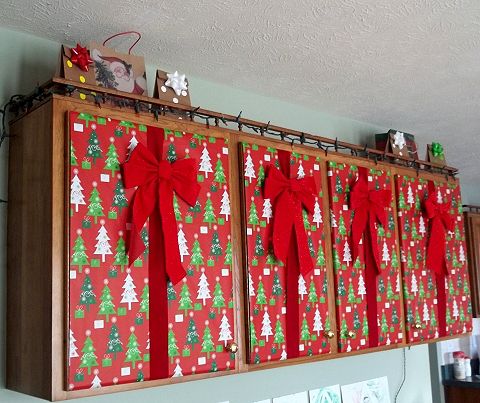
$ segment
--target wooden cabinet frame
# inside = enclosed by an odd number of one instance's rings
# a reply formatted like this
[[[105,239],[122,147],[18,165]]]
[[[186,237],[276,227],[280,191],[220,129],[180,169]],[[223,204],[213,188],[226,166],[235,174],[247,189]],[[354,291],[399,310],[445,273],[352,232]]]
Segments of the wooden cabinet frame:
[[[9,193],[7,259],[7,369],[7,388],[50,400],[61,400],[138,389],[283,366],[331,359],[406,346],[405,332],[401,343],[364,350],[339,354],[337,335],[331,340],[331,353],[321,356],[305,357],[258,364],[247,364],[248,330],[247,326],[248,300],[245,296],[246,285],[244,256],[245,240],[241,217],[241,204],[238,144],[243,141],[306,154],[320,157],[324,193],[323,204],[324,220],[330,220],[327,178],[327,161],[352,163],[373,168],[376,164],[363,158],[336,153],[325,153],[311,147],[292,145],[279,140],[167,117],[161,117],[157,120],[149,113],[136,113],[129,110],[104,105],[101,109],[91,103],[60,95],[53,95],[11,123],[9,174]],[[112,118],[127,119],[146,125],[167,127],[173,130],[194,131],[205,135],[229,138],[232,226],[233,262],[232,266],[235,309],[235,340],[239,345],[235,370],[102,387],[101,389],[67,390],[66,379],[68,328],[68,235],[68,166],[69,146],[67,140],[68,111],[75,111],[107,115]],[[325,256],[327,264],[328,281],[333,285],[332,256],[330,229],[328,224],[325,229],[326,243]],[[332,329],[337,329],[334,288],[329,286],[328,303]],[[379,162],[377,166],[392,173],[415,175],[415,170]],[[443,176],[421,172],[421,178],[442,180]],[[401,293],[401,316],[403,319],[403,293]]]

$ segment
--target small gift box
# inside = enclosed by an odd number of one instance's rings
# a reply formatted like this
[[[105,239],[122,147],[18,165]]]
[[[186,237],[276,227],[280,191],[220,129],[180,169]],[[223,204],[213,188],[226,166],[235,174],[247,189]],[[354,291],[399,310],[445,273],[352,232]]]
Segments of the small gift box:
[[[83,319],[85,317],[84,308],[83,306],[77,306],[75,311],[74,314],[75,319]]]
[[[91,169],[91,163],[89,159],[85,157],[82,162],[82,169],[89,170]]]
[[[80,368],[76,373],[74,378],[76,382],[82,382],[84,379],[84,375],[82,370]]]
[[[102,360],[102,367],[108,367],[112,366],[112,359],[111,359],[109,354],[105,354],[103,359]]]
[[[144,321],[143,317],[141,313],[138,313],[136,316],[135,320],[135,324],[137,325],[141,325],[145,322]]]
[[[191,351],[189,347],[187,345],[182,351],[182,356],[185,357],[190,357],[191,353]]]
[[[136,267],[143,267],[143,262],[141,258],[139,258],[135,260],[133,266]]]
[[[186,215],[185,218],[185,222],[189,224],[191,224],[193,222],[193,218],[192,215]]]
[[[117,311],[117,315],[120,316],[126,316],[127,312],[126,308],[124,307],[119,307]]]
[[[100,267],[100,260],[98,259],[91,259],[91,266],[92,268],[96,268]]]
[[[108,214],[108,218],[111,219],[117,219],[117,212],[115,207],[113,207],[109,210]]]
[[[108,272],[108,276],[111,278],[117,278],[118,274],[118,270],[114,267],[111,267]]]
[[[82,221],[82,227],[85,229],[90,229],[91,227],[91,221],[89,217],[85,217]]]

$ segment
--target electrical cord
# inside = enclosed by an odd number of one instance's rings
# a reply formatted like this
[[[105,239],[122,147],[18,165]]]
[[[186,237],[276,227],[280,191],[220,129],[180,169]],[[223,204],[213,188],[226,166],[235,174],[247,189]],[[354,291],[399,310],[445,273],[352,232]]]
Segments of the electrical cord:
[[[395,394],[394,401],[394,403],[397,403],[397,399],[406,380],[406,351],[405,346],[402,350],[402,356],[403,354],[402,361],[402,369],[403,373],[401,382]],[[410,347],[407,348],[410,350]]]

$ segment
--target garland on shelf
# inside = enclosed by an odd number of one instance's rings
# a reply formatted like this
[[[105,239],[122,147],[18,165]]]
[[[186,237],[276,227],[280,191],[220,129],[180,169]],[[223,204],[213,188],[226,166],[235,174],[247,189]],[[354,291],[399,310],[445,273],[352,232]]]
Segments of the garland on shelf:
[[[54,94],[70,96],[75,92],[93,98],[96,105],[100,107],[108,101],[114,105],[125,108],[130,108],[137,112],[152,113],[156,119],[167,114],[185,118],[191,121],[200,120],[208,128],[213,124],[218,128],[222,124],[231,129],[228,124],[236,125],[237,131],[243,131],[245,128],[258,135],[276,138],[287,142],[314,147],[324,151],[325,155],[332,151],[337,152],[348,152],[353,156],[363,157],[372,160],[376,163],[384,161],[394,165],[412,168],[418,172],[423,171],[445,175],[446,178],[455,176],[458,172],[456,168],[445,166],[441,166],[428,162],[400,156],[374,149],[368,148],[367,144],[362,146],[323,137],[283,128],[266,123],[258,122],[242,118],[242,111],[236,116],[222,114],[197,107],[193,108],[143,96],[137,96],[106,88],[77,83],[58,78],[54,78],[41,86],[37,86],[31,94],[25,96],[17,95],[12,97],[3,110],[2,133],[0,139],[0,147],[7,134],[5,124],[5,117],[8,111],[17,115],[27,112],[34,104],[43,100]]]

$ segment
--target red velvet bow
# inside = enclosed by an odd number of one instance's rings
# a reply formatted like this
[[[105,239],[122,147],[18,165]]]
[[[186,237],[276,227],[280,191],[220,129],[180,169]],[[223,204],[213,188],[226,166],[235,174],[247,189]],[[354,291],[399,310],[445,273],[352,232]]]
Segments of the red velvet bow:
[[[431,181],[429,184],[429,195],[427,199],[424,203],[424,210],[430,222],[430,231],[427,249],[426,266],[437,274],[440,275],[448,275],[445,258],[446,238],[446,231],[452,231],[453,225],[452,219],[449,213],[451,207],[451,203],[438,203],[436,199],[435,188]]]
[[[77,65],[80,69],[85,71],[88,72],[89,70],[89,65],[93,63],[93,61],[90,57],[90,55],[89,50],[85,47],[80,46],[80,44],[77,44],[75,48],[71,48],[70,51],[71,51],[71,55],[70,59],[72,63]]]
[[[129,266],[141,254],[145,247],[139,233],[144,224],[155,208],[158,207],[161,218],[164,243],[165,265],[170,281],[175,284],[182,280],[186,274],[181,264],[178,247],[175,216],[173,206],[173,192],[191,206],[195,205],[200,189],[197,180],[196,163],[194,159],[185,159],[176,161],[171,164],[164,160],[158,161],[155,157],[146,147],[139,143],[132,152],[129,159],[122,165],[124,182],[126,189],[138,186],[132,204],[132,221],[133,227],[128,246]]]
[[[377,245],[377,232],[375,224],[378,220],[385,228],[387,222],[385,208],[388,207],[391,201],[391,190],[368,190],[367,172],[366,168],[360,168],[357,182],[354,184],[350,193],[350,208],[354,210],[354,215],[352,225],[352,236],[354,260],[358,254],[358,247],[360,240],[364,234],[367,227],[367,221],[369,225],[369,233],[371,241],[371,247],[375,262],[376,273],[380,273],[381,262]],[[368,245],[363,246],[368,248]]]
[[[303,222],[302,207],[304,207],[307,211],[312,212],[315,201],[316,187],[313,177],[307,177],[300,179],[290,179],[272,165],[267,168],[266,177],[264,187],[264,198],[270,199],[274,208],[273,221],[273,247],[275,256],[280,260],[285,263],[287,258],[289,248],[292,237],[292,232],[295,231],[298,256],[300,267],[300,272],[304,275],[314,268],[308,247],[308,243]]]

